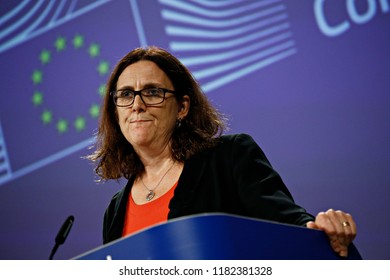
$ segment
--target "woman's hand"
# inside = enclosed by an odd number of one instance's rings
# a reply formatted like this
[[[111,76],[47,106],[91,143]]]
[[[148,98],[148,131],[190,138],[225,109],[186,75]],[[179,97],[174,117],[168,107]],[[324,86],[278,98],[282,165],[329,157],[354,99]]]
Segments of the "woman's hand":
[[[356,236],[356,225],[351,215],[338,210],[329,209],[328,211],[318,213],[314,222],[308,222],[307,225],[308,228],[323,230],[327,235],[330,241],[331,246],[335,252],[339,254],[342,257],[347,257],[348,253],[348,247]]]

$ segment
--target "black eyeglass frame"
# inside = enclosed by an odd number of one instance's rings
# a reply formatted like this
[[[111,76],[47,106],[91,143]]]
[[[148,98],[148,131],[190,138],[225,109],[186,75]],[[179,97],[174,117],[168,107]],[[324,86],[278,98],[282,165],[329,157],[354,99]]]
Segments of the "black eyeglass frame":
[[[120,107],[129,107],[133,106],[136,96],[139,95],[141,99],[146,106],[151,106],[158,105],[164,102],[166,98],[165,96],[167,92],[175,94],[177,93],[173,90],[170,90],[165,88],[153,87],[148,87],[150,88],[145,88],[137,91],[128,89],[119,90],[111,91],[110,94],[112,96],[115,106]],[[154,89],[161,90],[163,93],[162,99],[160,102],[151,104],[144,101],[142,94],[143,91],[148,90],[152,90],[150,89]],[[117,99],[116,93],[120,91],[131,91],[134,95],[133,101],[130,104],[126,105],[118,105],[116,101]]]

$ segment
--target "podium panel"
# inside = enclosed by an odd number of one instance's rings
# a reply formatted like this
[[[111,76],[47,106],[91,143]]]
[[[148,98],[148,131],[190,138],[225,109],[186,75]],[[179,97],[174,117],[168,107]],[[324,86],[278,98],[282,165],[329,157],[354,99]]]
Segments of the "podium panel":
[[[74,258],[81,260],[102,260],[106,259],[137,260],[147,260],[151,259],[162,260],[227,260],[231,259],[244,260],[266,259],[273,260],[300,260],[319,259],[332,260],[341,259],[331,248],[327,237],[324,232],[307,228],[225,214],[203,214],[179,218],[163,223],[99,247]],[[351,243],[348,259],[362,259],[355,246]]]

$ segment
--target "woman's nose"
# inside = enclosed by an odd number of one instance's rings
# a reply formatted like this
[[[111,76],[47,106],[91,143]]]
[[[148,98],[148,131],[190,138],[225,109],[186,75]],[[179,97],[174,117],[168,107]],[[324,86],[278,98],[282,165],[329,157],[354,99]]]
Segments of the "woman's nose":
[[[142,99],[140,95],[136,95],[134,99],[134,102],[132,107],[133,111],[145,110],[146,106]]]

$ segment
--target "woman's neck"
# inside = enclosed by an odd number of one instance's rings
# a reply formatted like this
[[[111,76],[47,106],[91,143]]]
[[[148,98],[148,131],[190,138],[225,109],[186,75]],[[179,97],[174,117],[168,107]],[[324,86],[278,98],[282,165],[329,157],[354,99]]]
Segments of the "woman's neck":
[[[140,159],[144,166],[145,172],[147,174],[151,172],[153,174],[159,174],[158,170],[163,170],[167,168],[167,166],[171,166],[175,160],[172,156],[171,150],[169,145],[167,145],[162,149],[158,151],[151,151],[150,149],[140,150],[136,151]]]

